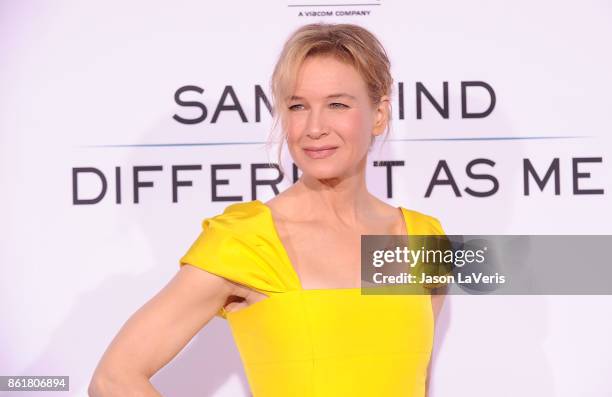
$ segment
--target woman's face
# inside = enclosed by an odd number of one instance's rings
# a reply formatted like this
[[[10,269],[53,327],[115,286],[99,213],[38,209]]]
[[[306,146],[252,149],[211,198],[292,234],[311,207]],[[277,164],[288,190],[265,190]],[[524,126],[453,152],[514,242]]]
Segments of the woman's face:
[[[306,59],[299,69],[294,94],[287,102],[287,108],[283,121],[288,147],[294,161],[304,174],[320,179],[336,178],[351,175],[365,168],[365,163],[372,136],[382,134],[386,125],[387,109],[386,104],[388,100],[386,96],[376,108],[372,104],[367,91],[365,82],[353,66],[341,62],[330,56],[314,56]]]

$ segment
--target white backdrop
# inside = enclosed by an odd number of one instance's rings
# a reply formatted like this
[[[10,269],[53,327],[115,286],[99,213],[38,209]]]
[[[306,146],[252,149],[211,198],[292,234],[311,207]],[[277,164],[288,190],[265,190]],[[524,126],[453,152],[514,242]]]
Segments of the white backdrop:
[[[606,1],[517,1],[503,3],[480,0],[424,3],[384,0],[349,6],[339,2],[241,2],[178,1],[161,6],[142,1],[120,2],[4,1],[0,4],[0,211],[3,222],[0,244],[0,375],[70,375],[71,395],[84,396],[95,364],[124,321],[178,272],[178,261],[199,233],[202,219],[220,212],[232,202],[211,200],[211,164],[238,164],[240,169],[218,171],[217,177],[229,182],[217,186],[217,195],[267,200],[275,193],[264,185],[251,197],[250,165],[275,159],[262,148],[272,119],[262,102],[260,121],[256,120],[255,88],[259,84],[268,96],[268,81],[282,44],[292,30],[307,22],[355,22],[374,31],[389,51],[394,79],[393,128],[388,143],[372,152],[368,172],[370,190],[391,203],[437,216],[449,234],[612,234],[612,145],[610,116],[612,84],[612,5]],[[450,296],[437,324],[431,396],[612,396],[612,325],[610,296]],[[248,385],[226,321],[214,318],[171,363],[153,377],[153,383],[164,396],[248,396]],[[495,106],[485,118],[462,118],[462,82],[485,82],[495,93]],[[558,158],[559,194],[555,194],[554,175],[542,191],[531,176],[529,196],[524,193],[524,159],[528,159],[541,178],[554,160]],[[464,98],[468,113],[484,112],[491,104],[491,95],[483,87],[468,87]],[[443,105],[444,83],[448,84],[448,117],[443,117],[423,94],[421,118],[417,117],[417,83],[421,84]],[[440,161],[447,163],[461,196],[456,196],[451,185],[438,185],[426,196],[428,186]],[[98,169],[107,179],[107,193],[95,204],[74,203],[73,189],[80,199],[95,198],[103,189],[99,175],[82,172],[74,183],[73,171],[87,167]],[[477,197],[465,191],[491,192],[494,182],[469,176],[465,167],[474,159],[489,159],[471,171],[494,176],[499,189],[485,197]],[[393,169],[393,195],[387,198],[386,170],[372,165],[379,160],[405,161]],[[197,166],[176,174],[193,185],[178,187],[178,199],[173,203],[172,166]],[[159,171],[140,171],[139,180],[154,185],[140,188],[138,204],[134,199],[134,167],[162,167]],[[234,105],[234,98],[222,94],[230,86],[247,119],[234,110],[221,111],[213,123],[217,104]],[[180,105],[189,100],[206,106],[205,120],[192,124],[179,123],[173,116],[196,120],[202,113],[201,107]],[[273,178],[274,170],[259,170],[259,179]],[[116,170],[120,169],[121,200],[118,204]],[[200,87],[181,93],[177,102],[174,95],[184,86]],[[400,117],[399,83],[403,88],[403,113]],[[577,190],[601,190],[577,195],[573,183],[576,172]],[[358,11],[360,15],[341,15],[345,11]]]

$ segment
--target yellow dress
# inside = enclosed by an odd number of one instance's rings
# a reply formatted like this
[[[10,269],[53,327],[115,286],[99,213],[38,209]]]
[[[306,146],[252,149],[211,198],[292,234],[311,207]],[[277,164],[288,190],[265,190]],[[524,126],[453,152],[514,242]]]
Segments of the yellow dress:
[[[216,314],[228,321],[254,397],[298,396],[317,397],[363,396],[396,397],[423,397],[429,360],[432,351],[434,326],[430,295],[362,295],[360,288],[324,289],[303,289],[276,230],[270,208],[259,200],[230,204],[223,213],[203,220],[201,233],[180,261],[180,266],[187,263],[240,284],[267,295],[265,299],[238,310],[226,312],[223,308]],[[404,215],[408,235],[417,234],[444,235],[443,229],[437,219],[419,212],[399,207]]]

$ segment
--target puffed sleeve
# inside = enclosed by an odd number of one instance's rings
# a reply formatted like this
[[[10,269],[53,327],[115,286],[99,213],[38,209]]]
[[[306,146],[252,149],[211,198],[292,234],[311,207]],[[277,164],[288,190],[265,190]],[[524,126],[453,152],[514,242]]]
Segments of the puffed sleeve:
[[[222,214],[209,218],[205,218],[202,222],[202,229],[199,235],[179,261],[180,266],[189,264],[201,269],[263,293],[274,292],[274,286],[270,284],[275,280],[267,259],[258,253],[257,236],[246,223],[227,214]],[[223,307],[216,315],[226,319],[226,312]]]
[[[445,276],[451,274],[453,269],[453,262],[448,263],[442,260],[448,252],[453,250],[450,241],[446,236],[446,234],[440,222],[436,217],[429,216],[427,217],[429,229],[428,235],[436,237],[429,238],[428,243],[430,249],[440,251],[442,254],[440,258],[426,266],[426,273],[431,276]],[[426,283],[423,287],[430,289],[442,287],[445,283]]]

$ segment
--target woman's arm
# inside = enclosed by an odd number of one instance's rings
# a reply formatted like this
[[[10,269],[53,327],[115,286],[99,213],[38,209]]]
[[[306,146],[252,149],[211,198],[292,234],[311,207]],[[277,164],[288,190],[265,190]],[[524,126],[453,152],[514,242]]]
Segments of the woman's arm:
[[[431,300],[433,313],[434,315],[434,323],[435,323],[437,319],[443,305],[446,294],[442,291],[439,292],[441,293],[433,294],[431,296]],[[447,287],[440,287],[442,288],[438,288],[438,290],[446,290]]]
[[[96,368],[90,382],[88,392],[91,397],[122,396],[161,396],[152,385],[149,380],[154,374],[176,356],[201,328],[206,325],[234,292],[235,284],[223,278],[190,265],[184,265],[163,289],[148,301],[129,318],[107,348]]]
[[[446,296],[448,286],[444,286],[434,289],[435,293],[431,293],[431,299],[432,309],[434,317],[434,327],[437,322],[437,319],[443,305],[444,300]],[[425,397],[429,397],[430,368],[431,370],[431,359],[427,371],[426,387],[425,393]]]

